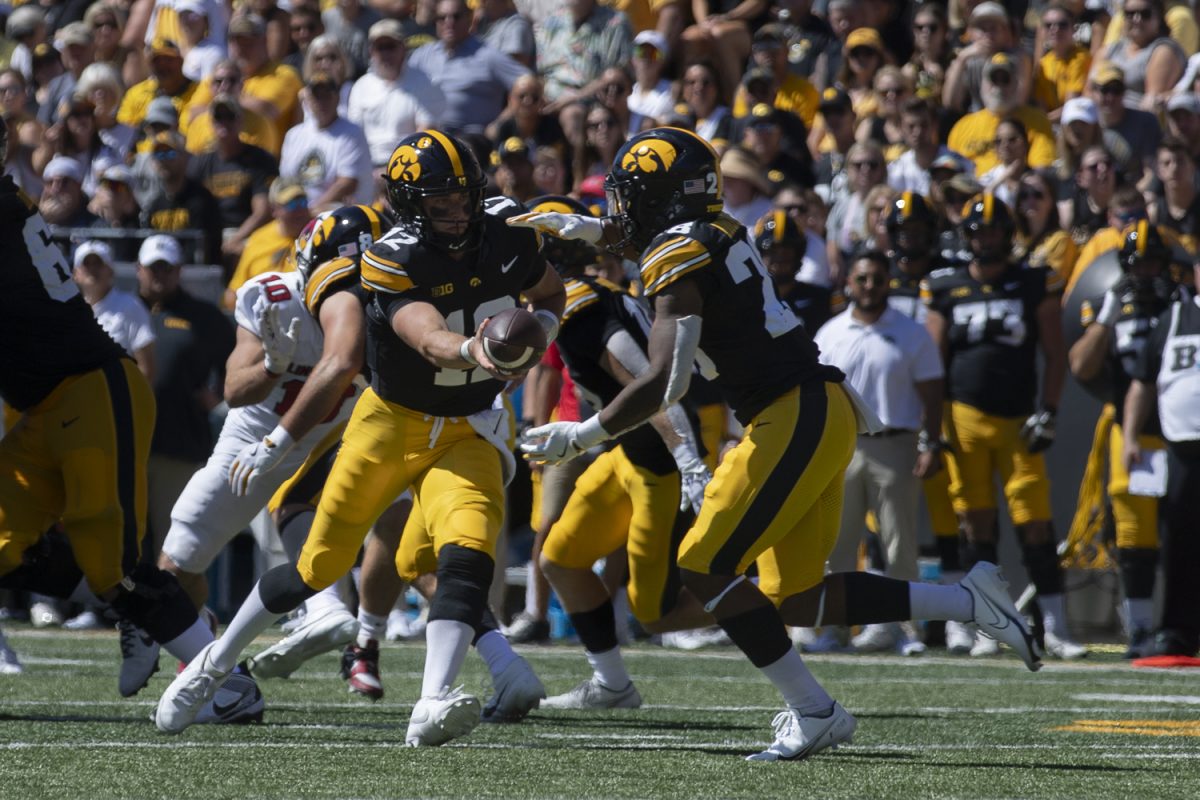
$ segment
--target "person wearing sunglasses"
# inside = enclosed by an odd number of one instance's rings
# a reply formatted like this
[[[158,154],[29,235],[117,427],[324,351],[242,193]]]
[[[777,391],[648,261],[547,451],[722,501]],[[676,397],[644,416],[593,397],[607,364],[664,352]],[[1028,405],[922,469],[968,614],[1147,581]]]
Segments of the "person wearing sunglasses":
[[[1140,182],[1144,170],[1153,170],[1158,144],[1162,137],[1161,126],[1156,115],[1148,111],[1136,108],[1126,102],[1127,85],[1124,70],[1110,61],[1101,61],[1093,65],[1088,85],[1089,94],[1096,103],[1099,123],[1104,132],[1112,131],[1123,141],[1124,149],[1131,153],[1127,163],[1123,165],[1126,179],[1135,183]]]
[[[1124,100],[1130,107],[1153,111],[1157,109],[1160,101],[1166,99],[1176,83],[1183,76],[1188,55],[1164,24],[1164,0],[1126,0],[1122,7],[1123,25],[1121,36],[1106,47],[1104,57],[1124,71],[1126,91]]]
[[[1080,250],[1068,231],[1063,229],[1055,199],[1056,183],[1051,173],[1045,170],[1031,170],[1024,173],[1019,180],[1014,198],[1017,250],[1024,255],[1030,266],[1053,269],[1066,283],[1074,269]]]
[[[662,77],[670,52],[666,37],[657,31],[646,30],[638,32],[634,40],[632,65],[634,80],[627,102],[631,113],[631,134],[656,124],[662,124],[672,109],[674,104],[671,82]]]
[[[222,226],[220,209],[214,196],[201,182],[187,175],[190,157],[181,134],[175,131],[163,131],[152,139],[150,154],[152,169],[160,181],[142,205],[142,226],[165,232],[187,231],[201,233],[201,245],[194,263],[221,264],[221,250]]]
[[[948,68],[942,93],[942,103],[948,109],[961,112],[972,112],[987,107],[985,80],[988,67],[996,56],[1005,55],[1013,68],[1012,102],[1016,105],[1027,103],[1032,85],[1033,64],[1031,58],[1021,51],[1011,17],[1003,4],[990,1],[975,5],[968,20],[966,35],[970,43],[960,50]]]
[[[1065,5],[1053,4],[1044,9],[1040,22],[1041,35],[1047,51],[1039,60],[1035,68],[1033,98],[1046,111],[1052,122],[1059,122],[1063,104],[1070,99],[1082,95],[1086,87],[1087,76],[1092,60],[1091,52],[1074,38],[1075,16]]]

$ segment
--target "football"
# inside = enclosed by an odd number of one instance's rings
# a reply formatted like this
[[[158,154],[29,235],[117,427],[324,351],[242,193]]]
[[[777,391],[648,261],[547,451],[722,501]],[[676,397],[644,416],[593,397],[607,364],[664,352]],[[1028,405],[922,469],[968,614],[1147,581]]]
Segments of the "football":
[[[518,373],[530,368],[541,358],[547,347],[545,331],[534,314],[522,308],[510,308],[499,312],[488,320],[482,332],[482,342],[485,353],[497,367],[506,372]]]

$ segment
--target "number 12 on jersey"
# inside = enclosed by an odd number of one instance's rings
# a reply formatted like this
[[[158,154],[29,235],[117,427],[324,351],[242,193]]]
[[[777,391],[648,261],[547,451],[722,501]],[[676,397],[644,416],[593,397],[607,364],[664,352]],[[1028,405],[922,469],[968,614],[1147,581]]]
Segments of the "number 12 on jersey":
[[[472,335],[487,319],[503,310],[515,307],[516,303],[508,296],[488,301],[476,307],[474,314],[473,328],[469,333],[465,327],[465,312],[461,309],[454,311],[446,317],[447,326],[451,331],[465,336]],[[481,367],[465,370],[447,367],[436,370],[434,384],[440,386],[459,386],[491,379],[491,375]]]

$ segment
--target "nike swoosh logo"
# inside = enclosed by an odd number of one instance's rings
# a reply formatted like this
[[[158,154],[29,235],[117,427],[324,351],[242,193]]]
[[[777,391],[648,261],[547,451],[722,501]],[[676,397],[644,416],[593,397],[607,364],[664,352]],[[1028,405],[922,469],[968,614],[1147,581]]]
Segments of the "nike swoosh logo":
[[[64,429],[69,427],[81,418],[77,416],[67,420],[66,420],[61,423],[61,427]]]
[[[511,269],[518,259],[518,257],[515,257],[502,266],[501,273],[506,273]]]

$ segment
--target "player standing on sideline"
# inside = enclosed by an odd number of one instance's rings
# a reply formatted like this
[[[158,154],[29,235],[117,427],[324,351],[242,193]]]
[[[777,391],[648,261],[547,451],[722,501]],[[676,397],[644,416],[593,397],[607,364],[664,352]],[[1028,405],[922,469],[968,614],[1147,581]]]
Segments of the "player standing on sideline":
[[[1063,577],[1052,527],[1048,477],[1042,452],[1053,444],[1056,412],[1067,369],[1061,322],[1061,277],[1054,269],[1029,267],[1009,258],[1015,223],[1006,205],[989,193],[967,202],[961,227],[974,258],[967,266],[932,273],[922,285],[922,296],[928,308],[926,323],[946,365],[947,426],[951,448],[946,453],[951,495],[964,529],[962,567],[996,560],[997,506],[993,484],[999,471],[1012,521],[1021,545],[1024,564],[1037,591],[1044,624],[1046,652],[1063,660],[1087,656],[1087,649],[1071,640],[1067,629]],[[985,633],[977,637],[971,655],[992,655],[999,651],[998,643]],[[1045,358],[1039,406],[1035,406],[1039,388],[1036,351],[1040,348]]]
[[[678,550],[683,582],[783,696],[787,708],[775,717],[775,742],[752,760],[799,759],[851,739],[857,723],[818,683],[790,642],[785,623],[801,626],[898,621],[911,618],[975,620],[1016,648],[1031,670],[1039,666],[1031,635],[1013,604],[997,566],[980,564],[957,587],[910,583],[863,573],[821,574],[839,529],[843,473],[853,453],[857,418],[867,431],[878,430],[879,422],[844,385],[840,371],[819,364],[816,349],[795,316],[775,295],[768,275],[744,228],[723,212],[722,179],[715,150],[702,138],[682,129],[658,128],[635,135],[618,152],[606,183],[613,215],[605,220],[556,213],[526,214],[512,222],[556,235],[600,243],[639,260],[642,279],[656,312],[648,346],[649,369],[627,386],[600,413],[583,423],[554,423],[531,430],[524,448],[531,460],[564,461],[643,422],[684,395],[697,362],[724,392],[746,432],[717,468],[696,521]],[[757,559],[759,584],[746,580],[745,571]]]
[[[146,468],[155,418],[154,392],[131,358],[103,330],[72,280],[70,268],[31,199],[7,175],[0,178],[0,236],[8,248],[0,288],[0,398],[23,415],[0,442],[0,587],[111,605],[122,618],[140,627],[177,657],[188,661],[212,641],[212,635],[173,576],[152,566],[138,563],[147,510]],[[229,716],[261,715],[261,698],[252,680],[239,678]],[[42,536],[53,523],[62,521],[70,548],[60,548],[61,538]],[[7,152],[7,127],[0,119],[0,158]]]
[[[507,451],[501,438],[506,419],[491,405],[507,379],[483,352],[482,327],[485,320],[525,298],[546,326],[548,340],[556,333],[565,298],[560,279],[539,254],[537,236],[511,231],[503,222],[521,208],[508,197],[484,203],[485,176],[468,146],[431,129],[405,137],[393,153],[386,176],[388,196],[400,222],[362,258],[362,282],[372,292],[368,303],[367,360],[372,383],[355,407],[298,563],[284,565],[265,574],[221,639],[195,659],[161,697],[157,719],[160,730],[177,733],[189,725],[197,709],[233,668],[241,651],[276,618],[342,576],[351,566],[369,526],[400,493],[412,486],[438,556],[438,587],[431,606],[424,683],[405,738],[411,746],[437,745],[467,733],[480,722],[479,700],[451,687],[482,616],[493,571],[493,553],[502,518]],[[287,429],[276,428],[259,449],[264,455],[291,440]]]

